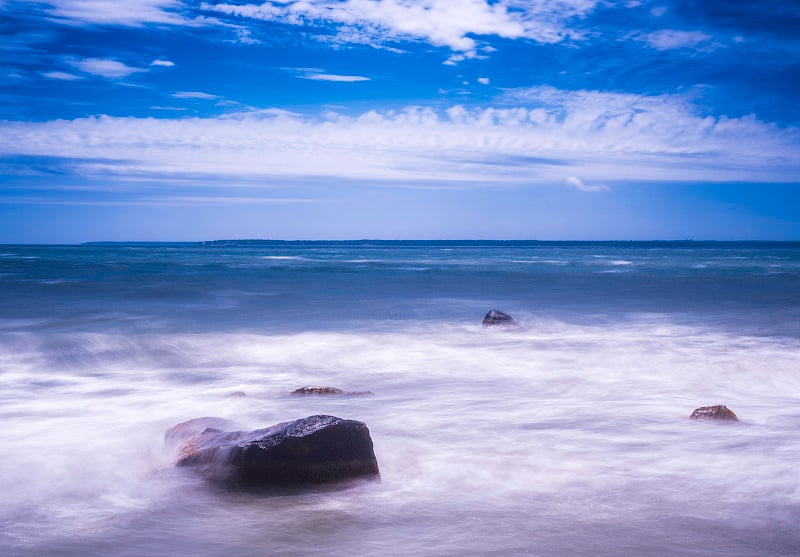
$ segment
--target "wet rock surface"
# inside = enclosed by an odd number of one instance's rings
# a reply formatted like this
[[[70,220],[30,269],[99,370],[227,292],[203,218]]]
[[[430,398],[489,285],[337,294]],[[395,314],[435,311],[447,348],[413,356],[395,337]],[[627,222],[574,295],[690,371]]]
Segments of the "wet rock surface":
[[[512,316],[496,309],[491,309],[485,316],[482,323],[484,327],[494,327],[517,328],[521,328],[521,326],[516,322]]]
[[[690,417],[692,419],[710,420],[731,421],[738,421],[738,418],[735,413],[723,405],[715,405],[711,406],[699,407],[693,411]]]
[[[165,444],[173,447],[202,432],[208,429],[219,431],[231,431],[240,427],[236,423],[230,420],[218,417],[200,417],[180,423],[166,430],[164,438]]]
[[[369,395],[374,394],[370,391],[346,391],[334,387],[324,386],[306,386],[295,390],[290,394],[297,395],[348,395],[352,396]]]
[[[213,428],[207,428],[189,438],[179,447],[177,466],[195,466],[208,480],[227,485],[243,486],[317,484],[337,482],[359,478],[379,479],[379,470],[368,428],[364,423],[326,415],[316,415],[250,432],[236,431],[228,432]]]

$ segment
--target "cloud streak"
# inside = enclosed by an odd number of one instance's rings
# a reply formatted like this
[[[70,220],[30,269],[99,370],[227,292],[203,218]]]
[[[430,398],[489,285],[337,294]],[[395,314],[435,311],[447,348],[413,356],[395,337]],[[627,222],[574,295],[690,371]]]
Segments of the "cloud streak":
[[[604,185],[589,185],[584,183],[580,178],[573,176],[568,176],[565,181],[567,185],[584,192],[597,192],[606,191],[610,188]]]
[[[118,79],[123,78],[135,73],[149,71],[142,68],[132,67],[113,59],[89,58],[71,61],[71,65],[85,73],[110,79]]]
[[[634,33],[628,37],[645,43],[650,47],[660,51],[680,49],[683,48],[708,50],[714,48],[711,35],[698,31],[691,31],[667,29],[661,30],[649,33]]]
[[[185,7],[183,2],[179,0],[49,0],[50,8],[45,11],[56,20],[74,24],[97,24],[131,26],[137,26],[154,23],[183,25],[188,22],[177,12]]]
[[[314,73],[310,74],[299,76],[304,79],[321,81],[342,82],[353,82],[370,81],[369,77],[354,75],[343,75],[319,73]]]
[[[55,79],[65,81],[74,81],[82,79],[84,77],[73,74],[67,72],[57,71],[50,71],[42,73],[43,76],[51,79]]]
[[[795,182],[800,174],[800,130],[780,127],[750,117],[734,118],[698,115],[690,101],[682,96],[650,96],[540,88],[508,92],[505,101],[516,100],[518,106],[472,109],[457,105],[440,112],[415,106],[396,111],[369,111],[353,117],[332,113],[314,119],[278,110],[237,113],[221,117],[172,119],[95,117],[45,122],[0,122],[0,153],[74,159],[73,172],[86,176],[136,176],[154,179],[180,176],[222,180],[229,177],[287,180],[326,179],[383,181],[408,185],[456,183],[478,187],[493,185],[565,184],[583,191],[593,191],[624,181],[676,181]]]
[[[217,95],[207,93],[198,91],[179,91],[181,92],[176,92],[171,95],[174,98],[183,99],[206,100],[216,100],[222,98]]]

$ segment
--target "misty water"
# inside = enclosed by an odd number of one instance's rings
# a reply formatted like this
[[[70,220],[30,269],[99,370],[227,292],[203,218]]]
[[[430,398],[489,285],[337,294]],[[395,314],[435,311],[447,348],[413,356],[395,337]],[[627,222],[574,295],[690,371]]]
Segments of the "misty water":
[[[800,243],[362,243],[0,246],[0,553],[11,556],[524,555],[800,555]],[[317,413],[364,421],[371,432],[382,481],[251,493],[210,486],[189,469],[174,467],[175,455],[162,445],[165,428],[193,417],[221,416],[253,429]],[[695,407],[724,403],[740,417],[738,424],[688,420]],[[525,328],[515,331],[484,329],[480,320],[492,307],[511,313]],[[308,384],[375,393],[357,397],[297,397],[290,392]]]

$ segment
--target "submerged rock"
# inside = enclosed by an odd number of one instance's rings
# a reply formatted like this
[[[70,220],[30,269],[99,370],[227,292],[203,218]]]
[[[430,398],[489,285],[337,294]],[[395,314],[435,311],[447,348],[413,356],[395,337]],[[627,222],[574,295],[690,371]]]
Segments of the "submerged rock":
[[[519,324],[510,315],[498,310],[492,309],[485,316],[482,323],[484,327],[496,327],[517,328],[521,328]]]
[[[372,395],[372,391],[346,391],[334,387],[324,386],[306,386],[295,390],[290,394],[297,395],[352,395],[350,396],[359,395]]]
[[[738,421],[738,418],[735,413],[722,404],[713,406],[699,407],[693,411],[690,417],[692,419],[716,420],[727,421]]]
[[[309,483],[328,483],[360,478],[377,479],[380,475],[368,427],[362,422],[324,415],[315,415],[249,432],[235,431],[229,432],[208,428],[187,439],[179,449],[177,466],[196,466],[207,479],[229,485],[251,486],[268,485],[291,485]]]
[[[172,446],[176,446],[190,438],[208,429],[216,431],[229,431],[237,429],[239,426],[233,421],[217,417],[200,417],[180,423],[166,430],[164,438],[165,444]]]

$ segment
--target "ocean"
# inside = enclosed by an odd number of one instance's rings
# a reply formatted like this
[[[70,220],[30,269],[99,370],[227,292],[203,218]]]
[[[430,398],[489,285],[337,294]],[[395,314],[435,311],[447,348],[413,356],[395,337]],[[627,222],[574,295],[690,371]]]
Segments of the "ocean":
[[[290,556],[493,556],[656,555],[797,556],[800,546],[800,243],[738,242],[268,242],[237,242],[0,246],[0,554],[11,557]],[[251,493],[207,484],[189,469],[174,467],[175,457],[162,443],[166,428],[199,416],[221,416],[252,430],[318,413],[363,421],[370,428],[382,481]],[[689,420],[694,407],[725,404],[741,418],[737,424]],[[370,396],[291,396],[291,391],[310,384],[375,393]],[[509,313],[524,327],[518,331],[483,328],[480,321],[491,308]]]

